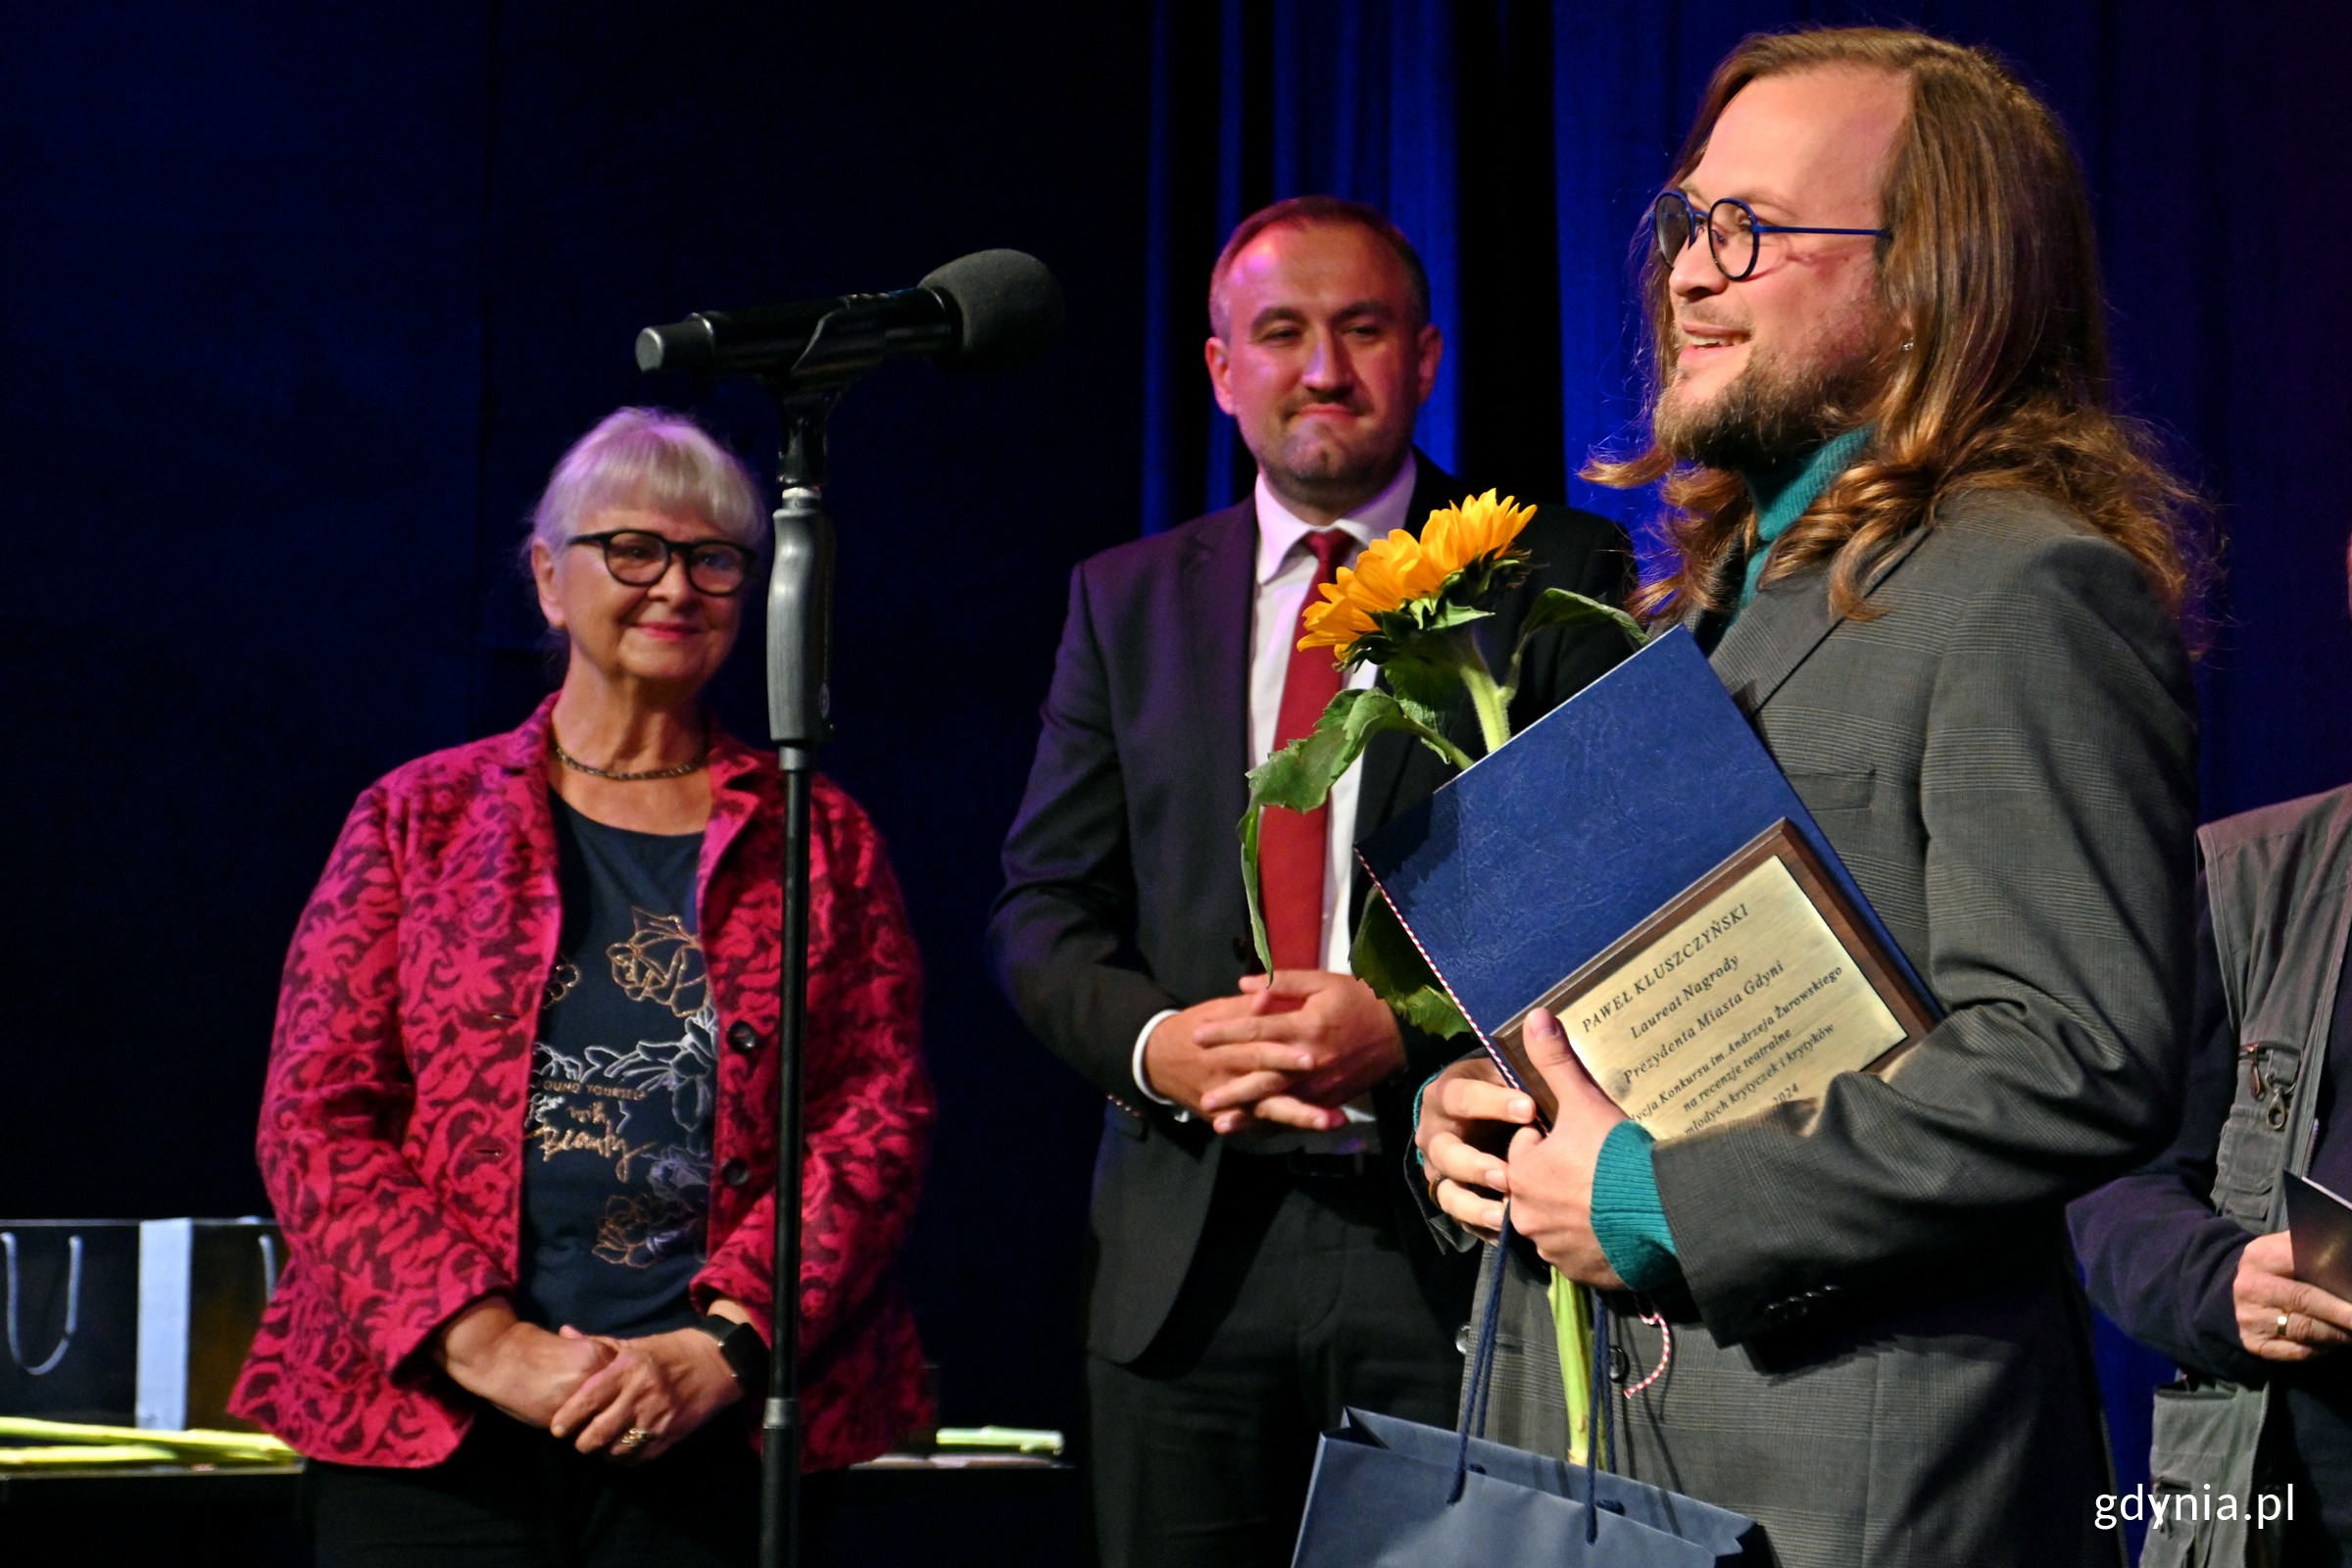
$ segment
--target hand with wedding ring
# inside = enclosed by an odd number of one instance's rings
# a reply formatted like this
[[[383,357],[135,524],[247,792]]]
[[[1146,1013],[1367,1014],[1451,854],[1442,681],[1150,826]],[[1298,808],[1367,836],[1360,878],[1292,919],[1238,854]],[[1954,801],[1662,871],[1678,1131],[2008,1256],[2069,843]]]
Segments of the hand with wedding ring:
[[[594,1343],[609,1349],[612,1358],[578,1387],[553,1417],[548,1428],[558,1439],[570,1438],[579,1451],[633,1463],[655,1460],[744,1396],[715,1339],[696,1328],[633,1339],[594,1338]],[[584,1338],[567,1326],[560,1332],[566,1338]]]
[[[2233,1282],[2232,1294],[2240,1339],[2251,1353],[2271,1361],[2297,1362],[2330,1351],[2352,1340],[2352,1303],[2295,1277],[2289,1234],[2280,1232],[2254,1238],[2242,1251]]]

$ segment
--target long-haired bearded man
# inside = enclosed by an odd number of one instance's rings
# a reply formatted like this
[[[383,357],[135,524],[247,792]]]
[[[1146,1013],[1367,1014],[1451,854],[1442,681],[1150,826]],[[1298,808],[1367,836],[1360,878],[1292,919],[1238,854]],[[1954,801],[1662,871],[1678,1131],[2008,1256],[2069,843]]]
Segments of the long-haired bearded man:
[[[2094,235],[2079,168],[2052,114],[1990,56],[1913,32],[1850,28],[1750,37],[1720,65],[1652,218],[1653,443],[1587,473],[1605,484],[1663,484],[1675,560],[1642,593],[1651,619],[1690,627],[1945,1014],[1889,1071],[1840,1075],[1819,1096],[1654,1144],[1590,1080],[1541,1009],[1528,1043],[1562,1104],[1551,1132],[1498,1130],[1533,1114],[1480,1060],[1457,1063],[1426,1095],[1416,1137],[1443,1228],[1493,1235],[1507,1198],[1513,1227],[1492,1436],[1564,1452],[1570,1431],[1549,1288],[1556,1276],[1599,1289],[1626,1353],[1616,1406],[1618,1468],[1754,1516],[1784,1566],[2119,1562],[2122,1538],[2095,1525],[2097,1494],[2111,1490],[2087,1325],[2063,1224],[2066,1201],[2161,1148],[2180,1112],[2191,957],[2196,723],[2181,627],[2192,500],[2110,406]],[[1544,919],[1546,889],[1526,888],[1525,918]]]

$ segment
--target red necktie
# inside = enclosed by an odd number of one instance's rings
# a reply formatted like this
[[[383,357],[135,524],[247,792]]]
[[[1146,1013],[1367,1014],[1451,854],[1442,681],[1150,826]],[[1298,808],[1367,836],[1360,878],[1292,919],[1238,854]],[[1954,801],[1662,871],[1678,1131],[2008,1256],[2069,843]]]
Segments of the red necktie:
[[[1267,807],[1261,820],[1259,865],[1262,906],[1275,969],[1321,969],[1323,906],[1327,870],[1329,807],[1305,812]],[[1308,734],[1342,685],[1342,676],[1329,648],[1298,649],[1306,610],[1321,602],[1317,588],[1334,580],[1341,558],[1356,541],[1343,529],[1333,527],[1307,532],[1303,541],[1317,559],[1317,572],[1302,602],[1298,621],[1292,631],[1288,667],[1276,724],[1275,750]]]

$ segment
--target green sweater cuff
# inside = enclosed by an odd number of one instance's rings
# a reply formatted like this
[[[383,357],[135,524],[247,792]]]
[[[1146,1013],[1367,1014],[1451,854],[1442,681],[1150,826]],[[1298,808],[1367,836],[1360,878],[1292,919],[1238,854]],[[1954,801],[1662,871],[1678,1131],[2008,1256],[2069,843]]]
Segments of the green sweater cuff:
[[[1653,1135],[1629,1119],[1617,1125],[1605,1139],[1597,1156],[1592,1195],[1592,1231],[1612,1268],[1635,1291],[1648,1293],[1668,1288],[1681,1279],[1681,1269],[1657,1189],[1652,1160]]]
[[[1411,1100],[1408,1132],[1417,1133],[1423,1100],[1427,1090],[1444,1074],[1443,1069],[1426,1077],[1415,1090]],[[1415,1136],[1410,1153],[1415,1166],[1425,1168],[1425,1161]]]

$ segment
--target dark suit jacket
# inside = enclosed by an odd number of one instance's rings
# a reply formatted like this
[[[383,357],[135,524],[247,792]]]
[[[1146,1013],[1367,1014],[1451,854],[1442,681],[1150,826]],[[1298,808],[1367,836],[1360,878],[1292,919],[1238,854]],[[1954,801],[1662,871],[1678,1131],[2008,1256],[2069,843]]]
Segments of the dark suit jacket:
[[[987,944],[998,979],[1034,1033],[1107,1097],[1095,1178],[1089,1348],[1115,1362],[1138,1357],[1156,1334],[1200,1248],[1222,1141],[1138,1094],[1131,1072],[1135,1040],[1153,1013],[1235,993],[1244,968],[1234,941],[1249,931],[1236,827],[1246,805],[1248,688],[1257,532],[1253,500],[1099,554],[1077,566],[1032,775],[1003,855],[1006,885],[992,913]],[[1621,528],[1589,513],[1546,507],[1521,535],[1537,568],[1479,632],[1499,676],[1527,607],[1544,587],[1559,585],[1616,604],[1630,587],[1633,567]],[[1552,628],[1532,647],[1512,717],[1522,726],[1623,658],[1627,647],[1614,630]],[[1358,836],[1430,795],[1448,770],[1423,747],[1394,735],[1377,738],[1366,753],[1356,813]],[[1411,1212],[1398,1159],[1410,1149],[1410,1087],[1457,1053],[1432,1039],[1407,1037],[1408,1069],[1373,1096],[1399,1210]],[[1457,1321],[1467,1305],[1468,1278],[1405,1224],[1435,1309]],[[1414,525],[1466,491],[1423,457],[1409,514]]]
[[[1948,1016],[1887,1073],[1840,1075],[1822,1097],[1655,1146],[1656,1182],[1690,1292],[1660,1306],[1674,1323],[1672,1370],[1622,1409],[1621,1468],[1761,1519],[1784,1567],[2117,1563],[2119,1535],[2093,1528],[2092,1497],[2110,1488],[2083,1303],[2062,1224],[2067,1200],[2162,1148],[2180,1113],[2191,958],[2195,747],[2193,696],[2177,628],[2130,557],[2046,501],[1997,492],[1956,498],[1882,568],[1869,621],[1835,616],[1819,570],[1767,587],[1714,649],[1712,663]],[[1558,1449],[1566,1428],[1543,1270],[1519,1267],[1507,1278],[1495,1403],[1500,1441]],[[1655,1329],[1620,1319],[1643,1370],[1662,1350]]]

